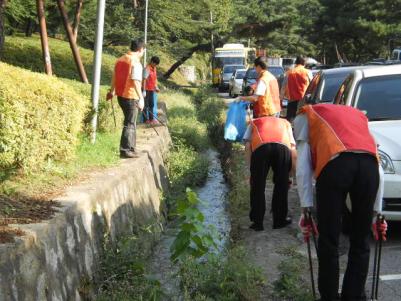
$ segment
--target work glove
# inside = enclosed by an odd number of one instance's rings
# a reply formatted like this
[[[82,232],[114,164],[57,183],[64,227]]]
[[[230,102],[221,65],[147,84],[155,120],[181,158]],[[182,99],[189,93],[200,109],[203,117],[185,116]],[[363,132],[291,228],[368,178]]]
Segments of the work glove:
[[[304,213],[302,213],[299,222],[299,226],[304,237],[304,241],[306,242],[309,241],[311,234],[318,235],[318,232],[317,227],[312,217],[311,217],[309,221],[307,217]]]
[[[144,105],[144,98],[140,98],[138,104],[138,108],[142,111],[143,111]]]
[[[112,91],[108,91],[107,95],[106,96],[106,100],[108,101],[112,99],[114,95],[114,93]]]
[[[376,241],[380,239],[380,237],[382,241],[386,241],[386,238],[388,226],[387,222],[383,219],[376,217],[372,225],[372,229],[374,237],[374,238]]]

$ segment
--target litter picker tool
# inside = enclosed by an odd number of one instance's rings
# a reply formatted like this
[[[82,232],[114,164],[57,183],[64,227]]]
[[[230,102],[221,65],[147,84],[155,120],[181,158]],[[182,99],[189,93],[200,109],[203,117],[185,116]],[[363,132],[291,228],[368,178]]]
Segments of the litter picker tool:
[[[106,100],[110,100],[111,104],[113,117],[114,121],[115,128],[117,127],[116,120],[114,105],[113,100],[113,93],[110,91],[109,91],[106,96]]]
[[[310,274],[311,278],[312,290],[314,300],[316,300],[316,291],[314,277],[313,266],[311,250],[310,235],[306,237],[305,238],[307,245],[308,255]],[[309,210],[306,214],[306,223],[308,223],[310,225],[312,234],[315,244],[315,249],[316,247],[315,230],[315,226],[312,219],[310,211]]]
[[[114,105],[113,99],[109,100],[111,101],[112,112],[114,121],[115,128],[117,127],[116,120],[115,110]]]
[[[385,223],[385,219],[383,215],[379,214],[377,215],[376,224],[376,228],[379,233],[378,234],[378,239],[376,240],[375,247],[374,263],[373,272],[372,287],[371,296],[371,300],[374,301],[378,300],[378,292],[380,276],[380,271],[381,259],[382,249],[383,235],[381,229],[381,224]]]

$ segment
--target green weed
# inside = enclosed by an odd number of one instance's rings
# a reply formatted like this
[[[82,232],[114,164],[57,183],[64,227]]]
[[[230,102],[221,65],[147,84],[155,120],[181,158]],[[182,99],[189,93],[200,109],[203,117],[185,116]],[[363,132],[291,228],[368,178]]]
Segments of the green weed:
[[[194,192],[187,188],[186,194],[186,198],[178,201],[176,210],[175,211],[175,215],[179,221],[179,231],[171,246],[171,259],[173,262],[184,261],[189,257],[198,258],[217,250],[217,246],[216,242],[218,238],[218,234],[215,228],[211,224],[208,228],[204,224],[204,216],[197,207],[200,202],[195,192]]]
[[[260,289],[263,285],[263,278],[261,270],[250,264],[244,248],[240,247],[235,247],[224,254],[209,254],[205,260],[200,261],[193,258],[189,258],[181,264],[180,275],[182,278],[182,287],[187,300],[234,301],[240,300],[249,301],[259,300]]]
[[[96,284],[98,289],[96,300],[101,301],[136,301],[147,300],[157,301],[167,297],[163,291],[160,282],[155,279],[152,275],[148,274],[147,267],[147,257],[154,242],[154,235],[153,231],[159,231],[154,224],[150,232],[144,228],[139,230],[138,234],[119,239],[115,245],[109,241],[105,244],[98,277]]]
[[[303,270],[304,271],[308,269],[307,260],[304,255],[299,254],[293,247],[289,247],[282,251],[288,257],[279,264],[279,269],[281,273],[280,277],[281,278],[274,283],[274,295],[279,298],[303,301],[312,301],[313,297],[307,283],[302,279]]]

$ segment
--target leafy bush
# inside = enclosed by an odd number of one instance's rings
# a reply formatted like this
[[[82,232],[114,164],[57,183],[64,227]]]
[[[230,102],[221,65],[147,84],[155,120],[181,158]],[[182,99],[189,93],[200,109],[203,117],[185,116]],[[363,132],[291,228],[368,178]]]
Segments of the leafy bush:
[[[181,264],[181,269],[180,274],[182,278],[182,285],[187,300],[229,301],[236,301],[238,300],[251,301],[260,299],[260,290],[264,281],[261,270],[250,264],[244,248],[240,247],[235,247],[226,254],[210,254],[205,261],[199,261],[194,258],[190,258]]]
[[[181,142],[188,146],[193,148],[198,151],[204,150],[208,147],[209,143],[207,133],[206,126],[198,121],[194,118],[180,117],[170,118],[169,123],[170,133],[175,144]]]
[[[171,194],[175,195],[179,195],[185,192],[186,187],[192,187],[202,185],[207,177],[208,169],[208,161],[206,157],[196,152],[190,148],[182,144],[178,143],[174,147],[169,155],[167,163],[169,178],[171,186]]]
[[[0,164],[1,168],[21,167],[27,172],[41,167],[48,160],[58,160],[65,161],[70,159],[74,156],[79,134],[84,117],[88,110],[88,102],[68,86],[57,79],[57,78],[31,72],[2,63],[0,63],[1,76],[0,87]]]
[[[163,93],[161,99],[166,102],[168,111],[169,125],[170,133],[175,144],[183,143],[187,146],[197,151],[205,150],[209,144],[206,125],[197,120],[194,106],[191,102],[190,97],[178,92],[173,92]]]
[[[107,101],[105,100],[108,89],[108,86],[100,86],[100,98],[98,110],[98,131],[108,133],[113,132],[117,129],[120,130],[123,122],[123,115],[122,111],[119,106],[116,98],[113,99],[113,102]],[[66,83],[78,93],[82,95],[86,100],[89,105],[91,102],[91,86],[75,80],[63,79],[61,80]],[[85,133],[90,133],[90,122],[92,115],[92,111],[88,110],[84,123],[85,128],[84,129]],[[116,119],[116,127],[114,123],[113,110],[114,105],[114,112]]]

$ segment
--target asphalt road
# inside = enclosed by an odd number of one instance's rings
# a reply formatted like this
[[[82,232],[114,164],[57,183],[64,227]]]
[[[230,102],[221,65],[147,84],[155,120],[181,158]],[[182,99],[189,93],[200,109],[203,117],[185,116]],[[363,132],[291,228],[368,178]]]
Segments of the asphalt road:
[[[389,224],[388,239],[387,241],[383,243],[381,269],[379,287],[379,296],[378,300],[383,301],[401,301],[401,222],[394,222]],[[371,255],[371,266],[370,276],[367,283],[367,288],[370,293],[372,282],[373,265],[375,245],[372,242]]]

